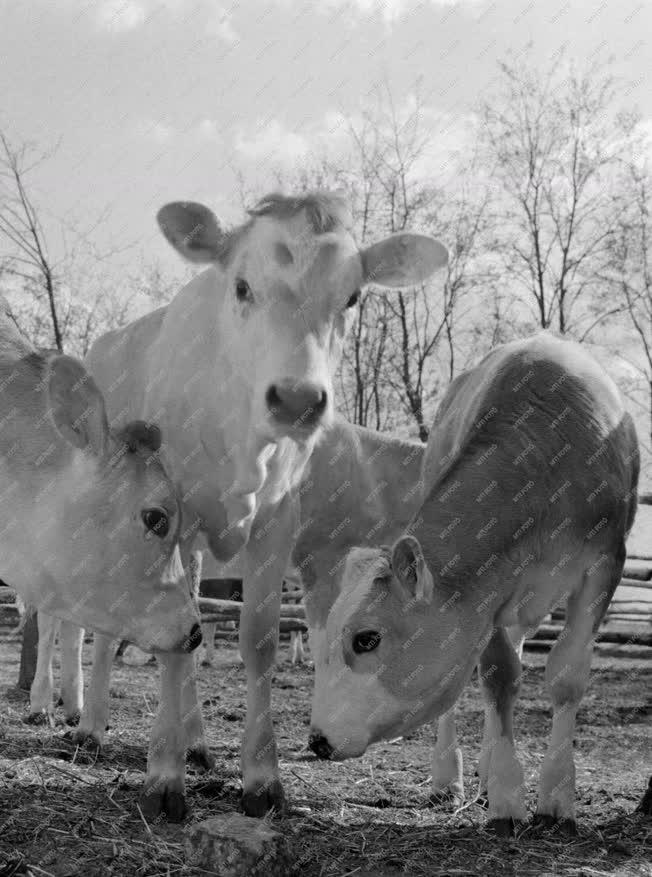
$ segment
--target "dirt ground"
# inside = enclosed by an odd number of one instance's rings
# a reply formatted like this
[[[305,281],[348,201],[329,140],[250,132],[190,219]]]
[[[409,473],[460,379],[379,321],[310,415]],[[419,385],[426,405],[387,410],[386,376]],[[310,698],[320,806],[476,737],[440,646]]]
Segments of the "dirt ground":
[[[364,758],[340,764],[317,762],[306,749],[312,669],[292,666],[283,645],[274,686],[282,776],[291,806],[288,815],[277,823],[289,841],[295,864],[290,874],[313,875],[541,875],[652,875],[652,819],[633,814],[652,771],[652,650],[597,647],[591,684],[580,711],[576,747],[579,838],[570,841],[550,834],[535,836],[530,828],[516,839],[496,839],[484,830],[485,811],[475,803],[455,815],[432,808],[428,803],[431,730],[426,727],[406,739],[376,746]],[[63,730],[24,725],[27,697],[12,687],[18,675],[19,642],[6,627],[0,631],[0,877],[19,875],[195,875],[207,873],[185,865],[183,825],[145,823],[136,805],[145,770],[147,738],[157,700],[157,667],[115,665],[111,693],[111,729],[103,756],[95,765],[78,762],[60,740]],[[238,751],[245,710],[244,674],[235,645],[226,642],[218,651],[219,666],[200,670],[199,686],[211,749],[217,760],[217,769],[208,775],[189,771],[188,794],[192,809],[186,825],[215,813],[238,810],[240,792]],[[517,744],[527,778],[530,809],[535,805],[536,772],[543,756],[551,714],[542,688],[544,652],[528,652],[516,722]],[[483,712],[476,682],[463,695],[459,710],[468,799],[472,799]],[[91,648],[85,645],[86,667]]]

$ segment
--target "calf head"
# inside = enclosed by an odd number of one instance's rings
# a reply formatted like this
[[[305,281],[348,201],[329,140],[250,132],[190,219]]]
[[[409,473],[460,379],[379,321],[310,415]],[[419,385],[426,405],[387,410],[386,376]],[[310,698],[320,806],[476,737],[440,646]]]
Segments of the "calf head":
[[[32,355],[31,370],[39,379],[35,391],[41,402],[23,414],[16,426],[23,438],[22,448],[16,453],[5,452],[7,435],[0,444],[0,469],[3,481],[14,480],[16,502],[11,510],[15,526],[2,538],[16,588],[43,611],[73,620],[83,626],[133,641],[147,650],[187,650],[198,644],[197,615],[180,561],[178,545],[180,510],[174,490],[155,454],[162,440],[158,428],[138,421],[115,433],[109,429],[102,395],[81,364],[68,356],[54,355],[47,358]]]
[[[229,347],[228,355],[234,374],[251,406],[251,429],[271,441],[283,436],[308,437],[330,421],[333,408],[332,376],[341,355],[343,341],[363,288],[369,282],[386,287],[403,287],[424,281],[447,262],[447,249],[428,236],[406,233],[397,234],[360,251],[352,238],[350,215],[342,195],[319,192],[295,197],[268,195],[251,210],[248,222],[226,233],[208,207],[188,201],[168,204],[158,212],[158,221],[169,242],[189,261],[214,264],[218,277],[215,307],[219,312],[220,336]]]
[[[469,635],[475,642],[479,634],[475,627],[479,619],[466,620],[459,595],[441,592],[414,536],[403,536],[391,551],[387,548],[353,548],[345,560],[340,593],[329,614],[325,637],[320,639],[315,659],[315,687],[312,712],[310,746],[320,757],[343,758],[361,755],[372,742],[398,736],[442,713],[452,705],[474,665],[473,648],[467,648]]]

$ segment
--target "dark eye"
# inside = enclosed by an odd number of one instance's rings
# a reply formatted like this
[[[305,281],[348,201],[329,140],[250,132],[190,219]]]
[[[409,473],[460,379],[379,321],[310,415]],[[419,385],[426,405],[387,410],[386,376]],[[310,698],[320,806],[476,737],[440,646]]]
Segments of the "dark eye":
[[[142,519],[148,531],[160,538],[165,538],[169,530],[169,517],[167,512],[161,508],[150,508],[142,511],[141,514]]]
[[[243,302],[251,299],[251,291],[249,285],[245,280],[241,278],[237,278],[235,285],[236,295],[239,301]]]
[[[361,631],[354,636],[352,644],[353,651],[357,654],[374,651],[378,646],[381,640],[381,636],[380,632],[371,630]]]
[[[351,295],[346,304],[346,308],[351,308],[355,306],[358,302],[360,298],[361,293],[359,289]]]

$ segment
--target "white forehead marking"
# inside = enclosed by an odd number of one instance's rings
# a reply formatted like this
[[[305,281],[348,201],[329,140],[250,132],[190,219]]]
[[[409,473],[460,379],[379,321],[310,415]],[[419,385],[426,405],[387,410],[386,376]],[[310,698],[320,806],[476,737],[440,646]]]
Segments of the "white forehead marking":
[[[388,556],[383,550],[371,548],[352,548],[346,558],[342,579],[341,590],[329,616],[328,631],[329,640],[336,638],[341,632],[348,620],[356,614],[358,610],[370,601],[374,580],[379,577],[383,578],[392,573]],[[382,591],[378,597],[382,600]]]
[[[371,581],[378,577],[385,577],[392,573],[389,558],[383,550],[375,548],[357,547],[351,549],[346,558],[342,580],[342,590],[350,591],[352,587],[363,581]]]

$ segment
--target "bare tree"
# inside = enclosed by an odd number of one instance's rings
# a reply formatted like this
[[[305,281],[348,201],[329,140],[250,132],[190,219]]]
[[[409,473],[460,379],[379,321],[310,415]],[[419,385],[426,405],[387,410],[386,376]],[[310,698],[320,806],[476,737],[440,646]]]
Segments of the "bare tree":
[[[504,256],[507,276],[527,291],[533,304],[534,319],[539,326],[582,337],[610,315],[609,308],[603,308],[596,322],[596,310],[586,306],[588,301],[601,293],[601,277],[610,257],[609,242],[623,206],[611,190],[623,153],[631,118],[615,113],[616,84],[604,69],[596,65],[582,75],[558,60],[544,76],[526,63],[500,65],[502,91],[482,108],[489,169],[500,185],[496,195],[502,214],[499,225],[504,231],[496,241]]]
[[[618,297],[616,303],[623,308],[634,331],[641,357],[636,360],[629,357],[628,361],[639,373],[647,388],[649,424],[648,435],[652,447],[652,216],[652,174],[648,162],[632,159],[623,178],[623,187],[627,197],[628,211],[619,215],[619,223],[610,240],[612,260],[610,265],[609,278]]]
[[[33,290],[35,286],[44,290],[47,297],[52,332],[56,348],[63,351],[63,340],[55,296],[56,284],[53,265],[49,256],[45,234],[33,201],[27,189],[26,178],[39,161],[30,161],[30,151],[28,147],[14,148],[4,133],[0,131],[0,179],[3,185],[2,201],[0,205],[0,232],[13,250],[9,264],[9,273],[23,279]]]
[[[384,337],[383,354],[387,359],[377,376],[384,392],[389,388],[400,402],[423,442],[427,441],[435,402],[456,371],[456,353],[459,343],[454,333],[461,299],[482,281],[477,267],[488,211],[487,191],[479,184],[471,191],[464,181],[471,176],[472,159],[465,168],[458,162],[455,190],[451,191],[429,179],[426,173],[428,153],[434,134],[418,91],[406,111],[398,112],[389,89],[385,87],[377,93],[375,106],[365,115],[361,132],[351,129],[353,140],[366,165],[369,184],[362,192],[365,220],[378,231],[393,233],[415,226],[430,230],[446,242],[450,253],[449,265],[443,279],[436,278],[416,290],[381,296],[391,318],[383,323]],[[442,369],[442,356],[446,361]]]

